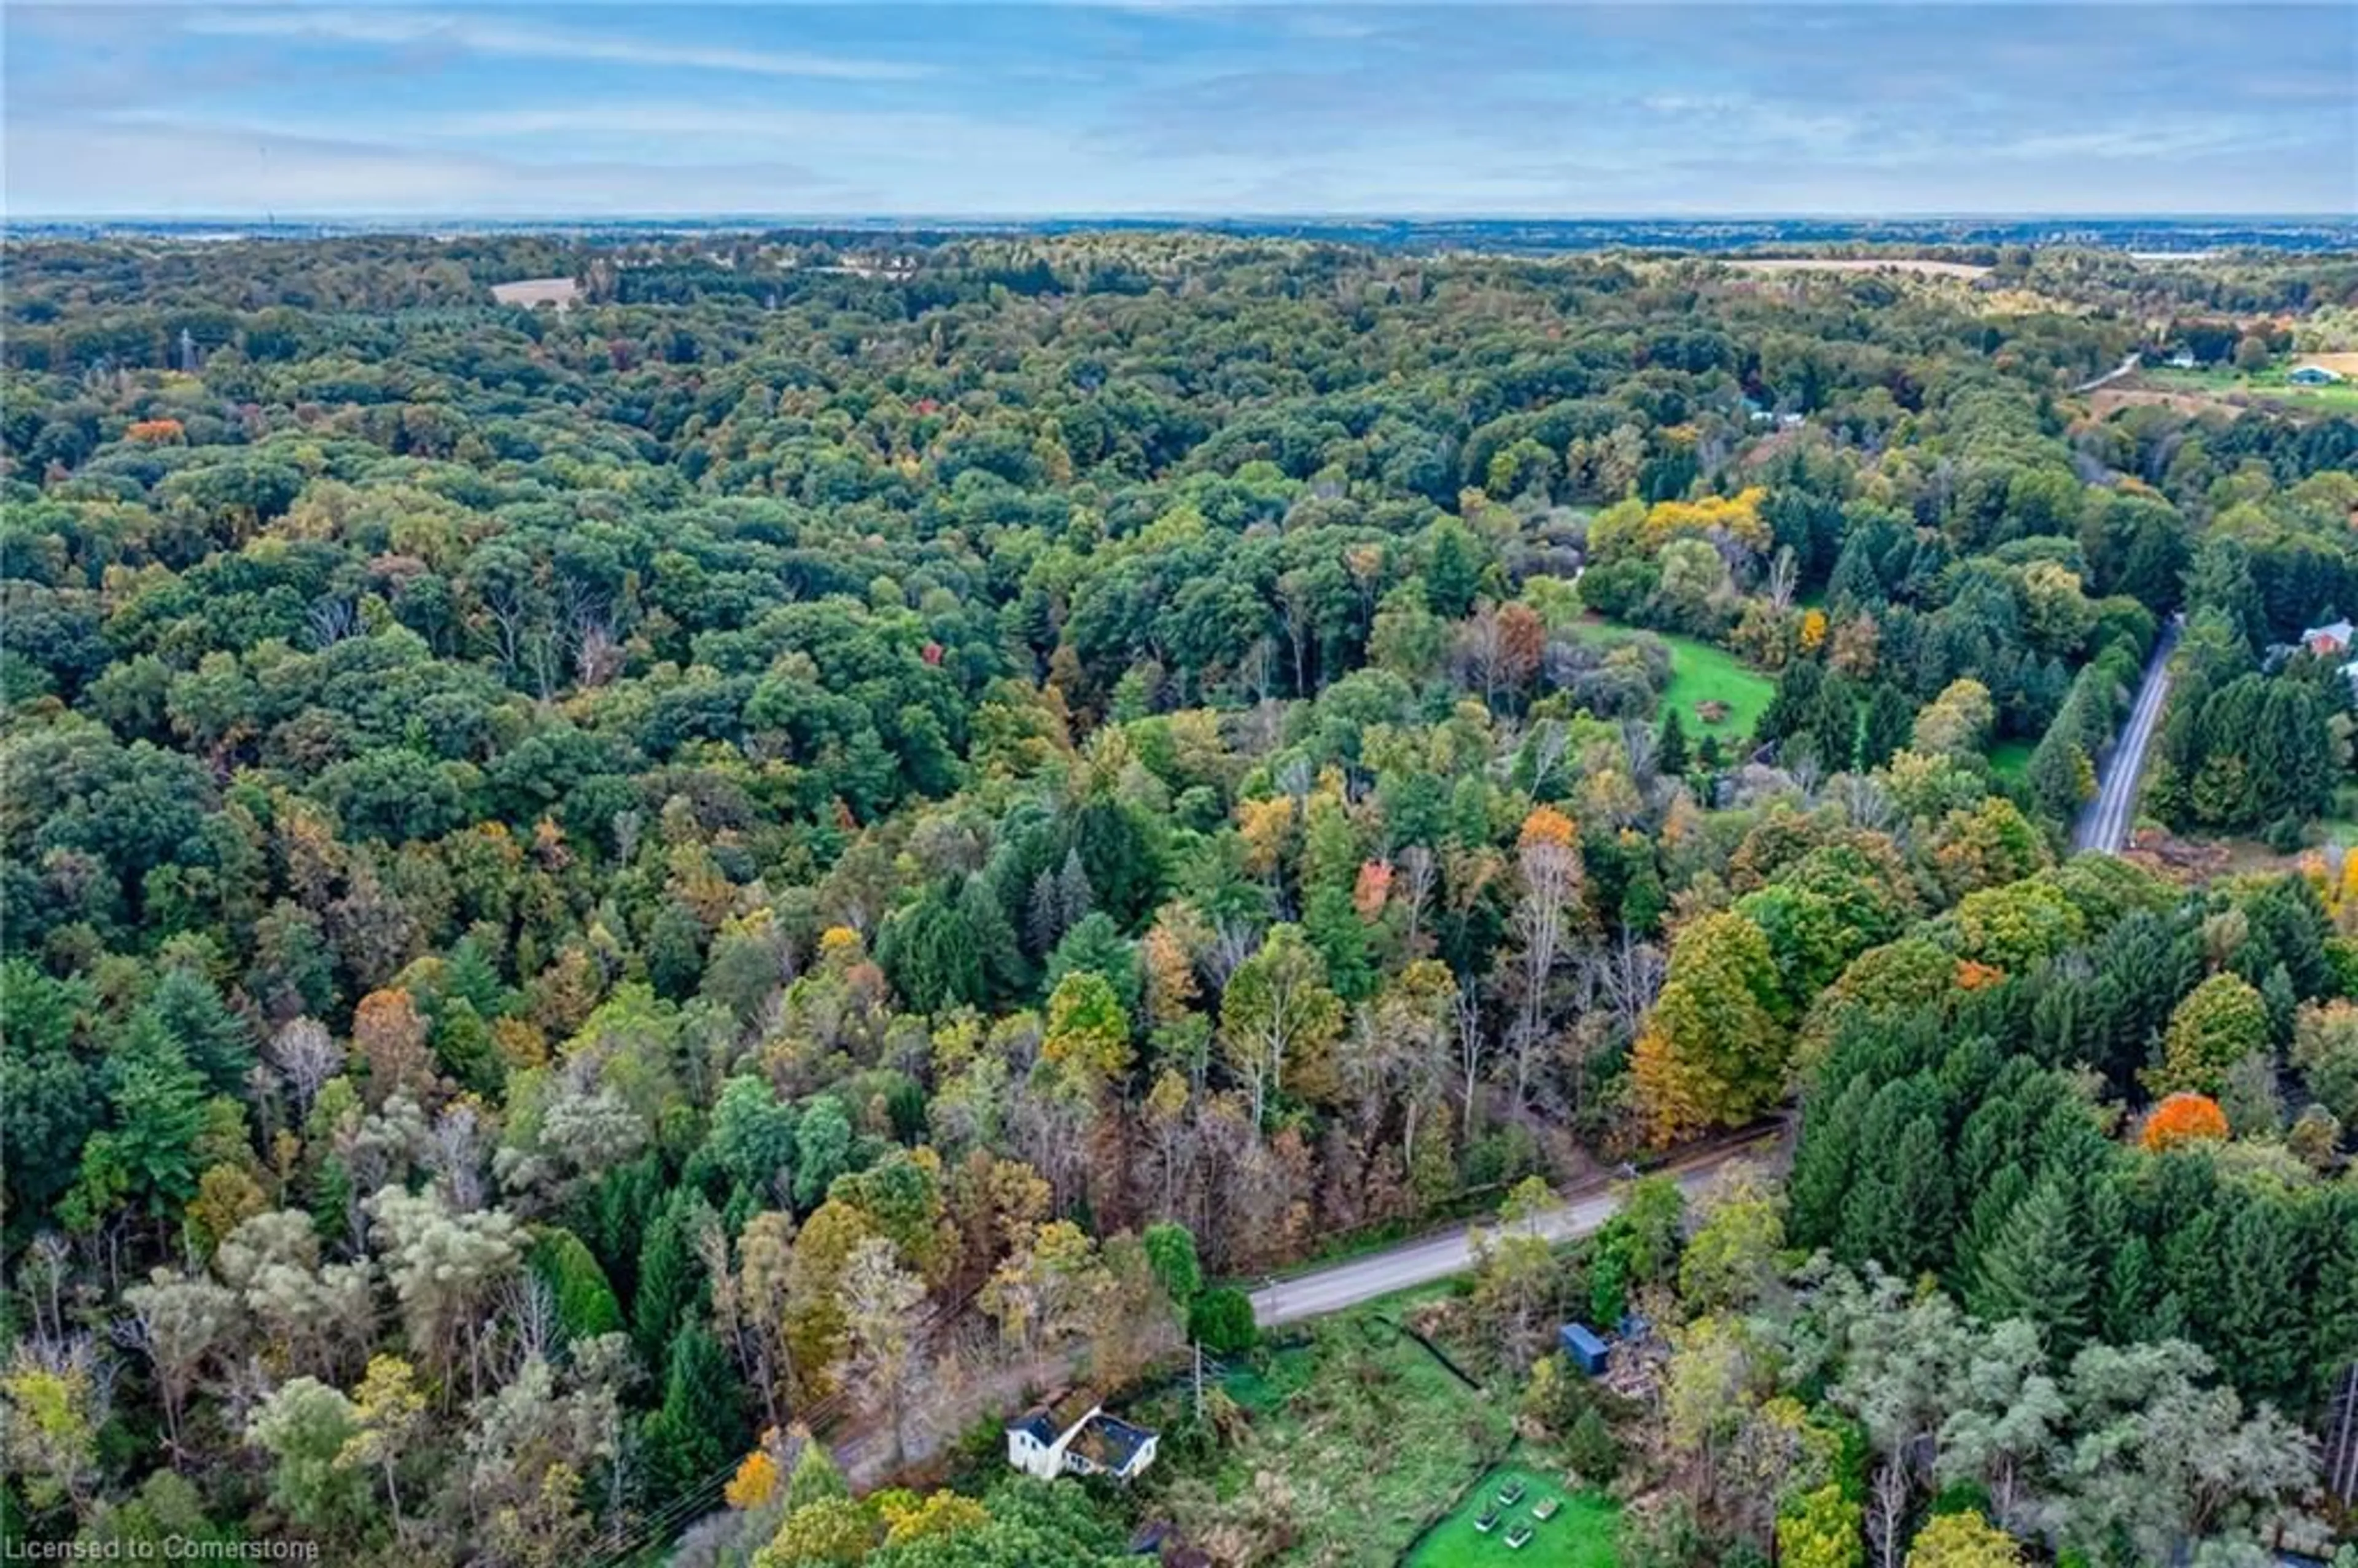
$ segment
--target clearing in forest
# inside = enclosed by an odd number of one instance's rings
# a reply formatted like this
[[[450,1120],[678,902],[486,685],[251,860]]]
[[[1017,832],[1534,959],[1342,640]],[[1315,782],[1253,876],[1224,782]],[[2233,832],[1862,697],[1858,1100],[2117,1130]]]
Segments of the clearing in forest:
[[[1506,1464],[1488,1473],[1419,1544],[1405,1568],[1617,1568],[1619,1507],[1611,1498],[1594,1490],[1567,1490],[1541,1468]],[[1509,1546],[1509,1540],[1526,1528],[1531,1534],[1521,1546]],[[1517,1496],[1512,1505],[1500,1504],[1502,1496]],[[1486,1516],[1492,1523],[1487,1530],[1477,1528]]]
[[[553,305],[562,310],[577,300],[580,291],[578,282],[569,276],[518,280],[492,286],[492,294],[500,305],[533,308],[544,304]]]
[[[1211,1452],[1191,1452],[1166,1437],[1163,1460],[1147,1475],[1143,1513],[1171,1518],[1184,1539],[1242,1555],[1270,1554],[1275,1562],[1390,1568],[1427,1520],[1506,1447],[1510,1436],[1510,1403],[1467,1387],[1383,1315],[1400,1310],[1401,1297],[1382,1304],[1325,1319],[1306,1340],[1263,1351],[1231,1370],[1222,1386],[1238,1411],[1228,1436]],[[1187,1391],[1183,1386],[1139,1407],[1140,1418],[1171,1432],[1184,1421]],[[1500,1563],[1536,1561],[1501,1548]]]
[[[1600,620],[1581,622],[1574,634],[1604,643],[1625,641],[1640,634],[1657,637],[1671,649],[1671,678],[1660,699],[1657,721],[1676,708],[1691,741],[1711,734],[1725,743],[1747,739],[1775,693],[1774,680],[1748,666],[1730,652],[1693,637],[1670,633],[1644,632]],[[1725,713],[1715,721],[1705,715],[1722,704]]]

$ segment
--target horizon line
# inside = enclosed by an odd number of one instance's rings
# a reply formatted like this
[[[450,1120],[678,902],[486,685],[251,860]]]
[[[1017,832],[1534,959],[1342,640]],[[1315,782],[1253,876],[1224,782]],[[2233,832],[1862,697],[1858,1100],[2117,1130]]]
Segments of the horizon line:
[[[2147,221],[2345,224],[2358,228],[2358,211],[2169,210],[2053,209],[1930,209],[1909,211],[1762,210],[1624,211],[1434,211],[1366,210],[1238,210],[1036,211],[981,213],[874,211],[831,212],[718,209],[682,212],[440,211],[427,209],[382,211],[126,211],[0,213],[0,225],[123,222],[254,224],[372,223],[398,224],[485,222],[505,224],[675,223],[752,223],[806,226],[854,223],[896,226],[1026,224],[1055,222],[1166,223],[1313,222],[1401,223],[1606,222],[1756,223],[1776,222],[1832,222],[1855,224],[2076,221],[2115,222]]]

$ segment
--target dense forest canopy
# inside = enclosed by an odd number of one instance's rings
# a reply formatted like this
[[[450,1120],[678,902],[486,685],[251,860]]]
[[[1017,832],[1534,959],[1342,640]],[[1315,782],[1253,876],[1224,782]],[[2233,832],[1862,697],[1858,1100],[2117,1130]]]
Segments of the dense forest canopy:
[[[1532,1324],[1641,1303],[1670,1336],[1668,1403],[1616,1416],[1686,1510],[1659,1561],[1737,1563],[1788,1529],[1930,1563],[1978,1508],[1988,1551],[2132,1564],[2190,1545],[2232,1555],[2326,1504],[2316,1437],[2358,1345],[2358,860],[2333,848],[2353,784],[2351,680],[2308,630],[2358,612],[2358,424],[2342,405],[2104,398],[2092,385],[2133,353],[2264,365],[2358,310],[2358,263],[2255,254],[2150,264],[2106,252],[2001,245],[1943,271],[1770,269],[1657,253],[1544,259],[1126,231],[1053,236],[805,234],[15,243],[5,315],[0,1129],[5,1147],[7,1530],[316,1541],[354,1561],[560,1564],[658,1544],[705,1506],[739,1516],[721,1555],[769,1564],[1102,1563],[1121,1552],[1121,1506],[1058,1486],[871,1490],[1006,1409],[947,1371],[951,1343],[1121,1386],[1184,1341],[1249,1342],[1229,1281],[1799,1108],[1790,1184],[1555,1253],[1492,1256],[1469,1303],[1509,1378],[1541,1357]],[[2244,857],[2207,880],[2067,848],[2148,657],[2183,622],[2144,810]],[[1738,1452],[1776,1423],[1824,1462],[1745,1472]],[[1994,1408],[1968,1433],[1907,1404],[1970,1382]],[[498,306],[492,285],[550,276],[579,285],[563,308]],[[862,1431],[850,1495],[810,1432]],[[1544,1371],[1531,1420],[1587,1432]]]

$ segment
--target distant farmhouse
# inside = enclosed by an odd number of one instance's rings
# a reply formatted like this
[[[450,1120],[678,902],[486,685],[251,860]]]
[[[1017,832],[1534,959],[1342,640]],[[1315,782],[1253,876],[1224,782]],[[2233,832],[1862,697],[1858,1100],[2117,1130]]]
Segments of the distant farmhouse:
[[[1009,1463],[1015,1468],[1046,1480],[1062,1476],[1106,1475],[1127,1482],[1152,1464],[1159,1435],[1105,1413],[1098,1395],[1085,1388],[1066,1392],[1037,1406],[1006,1428]]]
[[[2358,632],[2348,620],[2342,620],[2305,629],[2300,637],[2301,645],[2309,653],[2320,657],[2331,657],[2344,654],[2349,650],[2353,638]]]
[[[2305,364],[2292,369],[2287,375],[2288,384],[2305,386],[2320,386],[2341,383],[2344,378],[2340,373],[2321,365]]]

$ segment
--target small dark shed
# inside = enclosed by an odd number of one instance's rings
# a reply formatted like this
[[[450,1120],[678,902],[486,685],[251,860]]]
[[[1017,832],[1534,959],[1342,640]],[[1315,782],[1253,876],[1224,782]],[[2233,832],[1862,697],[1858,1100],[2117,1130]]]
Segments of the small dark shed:
[[[1606,1368],[1608,1346],[1602,1337],[1584,1324],[1574,1322],[1563,1325],[1559,1331],[1560,1346],[1585,1375],[1592,1377],[1603,1376]]]

